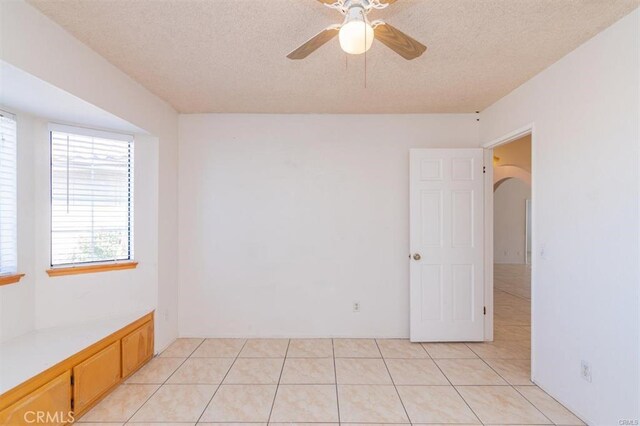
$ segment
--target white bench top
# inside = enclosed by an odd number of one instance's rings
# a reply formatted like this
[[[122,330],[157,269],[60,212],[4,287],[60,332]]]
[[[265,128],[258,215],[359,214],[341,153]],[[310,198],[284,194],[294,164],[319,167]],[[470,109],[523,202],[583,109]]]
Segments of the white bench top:
[[[128,325],[152,311],[141,311],[134,313],[112,318],[93,321],[81,324],[36,330],[0,343],[0,395],[97,342]]]

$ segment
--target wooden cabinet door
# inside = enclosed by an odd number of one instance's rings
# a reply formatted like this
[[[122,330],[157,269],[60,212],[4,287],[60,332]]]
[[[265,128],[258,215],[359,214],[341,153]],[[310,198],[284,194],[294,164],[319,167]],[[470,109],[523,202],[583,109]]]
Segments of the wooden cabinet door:
[[[64,425],[73,421],[71,409],[71,391],[70,370],[66,372],[11,405],[0,412],[0,424],[5,425],[24,425],[28,424],[49,425]]]
[[[153,322],[149,321],[123,338],[122,341],[122,377],[126,377],[138,368],[149,359],[153,356],[154,333]]]
[[[121,376],[120,349],[120,341],[116,341],[91,357],[74,367],[73,371],[74,377],[74,386],[73,390],[74,398],[74,409],[76,413],[80,413],[89,405],[101,396],[112,387],[119,383]]]

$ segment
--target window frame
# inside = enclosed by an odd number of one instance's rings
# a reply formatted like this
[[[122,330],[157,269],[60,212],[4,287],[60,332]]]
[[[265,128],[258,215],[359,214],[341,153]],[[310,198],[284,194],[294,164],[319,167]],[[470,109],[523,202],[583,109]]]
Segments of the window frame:
[[[13,204],[15,219],[13,234],[14,239],[13,244],[13,248],[15,259],[15,265],[14,269],[4,272],[0,272],[0,286],[3,285],[17,283],[26,274],[19,273],[18,231],[18,164],[18,122],[15,114],[0,108],[0,117],[3,119],[7,119],[13,121],[15,128],[14,146],[15,152],[15,157],[13,163],[14,174],[13,179],[14,183],[13,192]]]
[[[139,263],[134,260],[135,220],[134,198],[135,194],[135,159],[134,150],[135,140],[133,135],[129,134],[91,128],[55,123],[49,123],[48,129],[49,135],[49,269],[45,270],[50,277],[110,271],[114,270],[135,269]],[[128,182],[128,216],[127,235],[128,241],[127,258],[107,260],[98,260],[59,264],[53,264],[53,132],[58,132],[87,137],[93,137],[116,140],[128,143],[128,171],[129,175]]]

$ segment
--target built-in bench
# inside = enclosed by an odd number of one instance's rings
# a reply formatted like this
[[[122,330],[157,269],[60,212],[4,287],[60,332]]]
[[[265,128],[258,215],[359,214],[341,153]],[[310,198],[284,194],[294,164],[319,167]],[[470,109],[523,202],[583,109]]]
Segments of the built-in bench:
[[[147,362],[153,355],[154,339],[153,312],[135,314],[78,325],[34,331],[0,344],[0,424],[19,425],[30,423],[64,425],[72,422],[98,402],[112,389]]]

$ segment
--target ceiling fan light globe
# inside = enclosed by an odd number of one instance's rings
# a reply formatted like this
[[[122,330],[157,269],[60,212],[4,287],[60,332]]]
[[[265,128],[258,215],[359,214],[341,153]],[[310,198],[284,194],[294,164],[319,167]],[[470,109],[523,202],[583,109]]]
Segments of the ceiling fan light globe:
[[[355,54],[355,55],[364,53],[370,49],[374,38],[374,31],[372,27],[368,22],[361,20],[353,20],[346,23],[340,28],[339,35],[339,39],[340,45],[343,51],[349,54]]]

